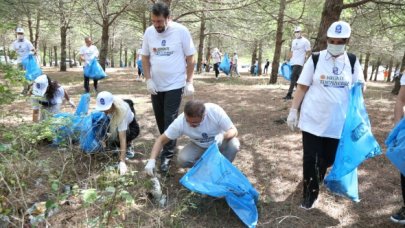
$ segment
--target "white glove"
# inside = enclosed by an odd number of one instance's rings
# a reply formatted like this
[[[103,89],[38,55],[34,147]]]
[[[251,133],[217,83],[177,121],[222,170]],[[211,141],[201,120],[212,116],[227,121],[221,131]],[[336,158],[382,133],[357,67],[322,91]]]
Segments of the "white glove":
[[[70,105],[72,108],[76,108],[76,106],[72,100],[70,98],[68,101]]]
[[[149,159],[144,169],[147,174],[151,176],[154,176],[154,172],[156,161],[155,159]]]
[[[184,90],[183,95],[185,96],[189,96],[193,95],[193,94],[195,90],[192,82],[187,82],[185,87]]]
[[[292,131],[294,131],[294,128],[297,127],[298,123],[298,119],[297,114],[298,110],[293,108],[291,108],[287,119],[287,124]]]
[[[218,133],[215,137],[215,140],[218,146],[221,146],[224,138],[224,136],[221,132],[219,135]]]
[[[151,80],[153,79],[149,79],[146,81],[147,87],[147,89],[149,93],[153,95],[157,95],[157,89],[155,83]]]
[[[119,164],[119,167],[120,175],[125,175],[125,173],[126,173],[128,169],[126,163],[121,161]]]

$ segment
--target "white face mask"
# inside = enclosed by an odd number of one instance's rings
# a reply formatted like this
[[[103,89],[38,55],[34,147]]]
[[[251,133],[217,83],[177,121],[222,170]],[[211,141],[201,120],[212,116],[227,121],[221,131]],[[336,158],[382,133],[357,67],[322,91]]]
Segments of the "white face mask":
[[[333,56],[338,56],[344,53],[345,49],[345,44],[337,45],[328,43],[327,46],[327,51]]]
[[[296,39],[300,38],[301,37],[301,33],[297,32],[299,33],[294,33]]]
[[[24,35],[17,35],[17,39],[19,40],[23,40],[24,39]]]

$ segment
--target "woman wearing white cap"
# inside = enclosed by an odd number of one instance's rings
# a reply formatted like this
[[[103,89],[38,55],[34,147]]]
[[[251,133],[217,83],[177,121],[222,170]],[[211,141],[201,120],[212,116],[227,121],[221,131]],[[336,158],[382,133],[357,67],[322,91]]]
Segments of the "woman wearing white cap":
[[[101,111],[109,115],[110,119],[109,132],[111,134],[107,140],[109,145],[115,145],[120,147],[120,153],[119,157],[120,161],[119,166],[121,176],[127,172],[127,167],[125,163],[126,156],[128,147],[130,147],[131,141],[137,137],[139,133],[139,126],[136,120],[134,110],[132,110],[128,103],[122,99],[112,95],[110,92],[104,91],[97,94],[96,106],[96,110]]]
[[[301,207],[305,209],[312,209],[318,197],[319,189],[319,183],[323,181],[327,169],[333,165],[337,148],[345,120],[349,96],[351,87],[358,81],[364,83],[362,71],[359,61],[354,56],[350,54],[351,58],[345,51],[345,46],[348,42],[351,34],[351,29],[349,24],[342,21],[332,23],[327,32],[327,49],[320,51],[319,55],[313,54],[304,65],[302,72],[298,80],[298,85],[287,120],[288,126],[293,130],[298,125],[302,132],[303,152],[303,199]],[[301,105],[299,122],[297,114]],[[317,64],[315,59],[318,59]]]
[[[48,114],[55,114],[60,112],[60,108],[62,103],[65,98],[74,109],[75,105],[69,97],[68,93],[64,89],[63,87],[59,85],[57,81],[53,81],[46,75],[41,75],[34,80],[32,92],[34,96],[32,99],[33,107],[33,121],[37,122],[46,118]],[[41,109],[41,115],[38,115]]]

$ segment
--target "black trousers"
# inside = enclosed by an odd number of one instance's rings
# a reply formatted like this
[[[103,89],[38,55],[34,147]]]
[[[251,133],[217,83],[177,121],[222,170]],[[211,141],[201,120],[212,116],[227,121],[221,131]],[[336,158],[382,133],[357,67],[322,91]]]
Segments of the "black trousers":
[[[401,187],[403,200],[404,202],[404,207],[405,205],[405,175],[404,177],[401,173]]]
[[[309,133],[303,131],[303,140],[302,138],[303,146],[303,176],[304,180],[303,185],[303,199],[308,197],[314,201],[318,196],[319,192],[319,184],[323,181],[326,172],[329,167],[333,165],[335,158],[337,148],[339,143],[339,139],[336,139],[324,137],[319,137]]]
[[[219,71],[219,67],[220,63],[215,63],[214,66],[215,75],[217,78],[220,72]]]
[[[135,117],[134,117],[133,121],[128,125],[128,128],[126,132],[126,137],[127,147],[130,147],[131,142],[139,135],[140,129]],[[110,142],[109,141],[108,147],[119,147],[120,145],[119,137],[116,137],[118,138],[114,140]]]
[[[298,79],[300,75],[303,68],[303,66],[297,65],[293,65],[292,68],[292,72],[291,76],[290,85],[288,92],[289,95],[292,95],[294,88],[295,87],[296,87]]]
[[[164,132],[175,119],[177,118],[181,101],[182,99],[183,88],[179,88],[181,89],[177,89],[164,92],[158,92],[157,95],[151,95],[152,104],[156,120],[160,134],[163,134]],[[164,146],[161,155],[161,159],[166,158],[171,159],[174,153],[174,149],[176,145],[176,140],[171,140]]]
[[[85,76],[84,77],[84,88],[86,93],[89,93],[90,91],[89,82],[90,80],[91,79]],[[93,80],[94,88],[97,91],[98,80]]]

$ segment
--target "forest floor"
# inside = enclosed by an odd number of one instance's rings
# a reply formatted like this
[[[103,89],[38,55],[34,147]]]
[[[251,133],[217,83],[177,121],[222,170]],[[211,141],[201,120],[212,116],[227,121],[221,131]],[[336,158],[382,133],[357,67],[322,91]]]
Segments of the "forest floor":
[[[252,77],[244,74],[239,78],[225,78],[223,73],[218,81],[212,74],[196,75],[194,82],[196,92],[194,98],[218,104],[224,108],[238,129],[241,143],[241,149],[233,164],[244,173],[260,194],[258,206],[259,218],[258,227],[396,227],[388,218],[403,205],[401,194],[399,172],[384,155],[365,161],[359,168],[359,192],[361,201],[356,203],[331,194],[322,185],[319,202],[314,210],[306,211],[299,208],[302,190],[302,150],[301,133],[290,131],[285,122],[292,101],[283,101],[288,88],[288,82],[279,77],[276,85],[267,85],[268,77]],[[179,184],[179,180],[187,171],[172,165],[169,176],[161,179],[164,192],[168,196],[167,207],[159,208],[148,198],[146,176],[142,171],[155,139],[159,135],[155,122],[150,97],[147,93],[145,82],[135,81],[134,70],[124,69],[114,70],[108,69],[109,79],[100,81],[99,91],[107,90],[123,98],[129,98],[134,100],[137,118],[141,128],[140,136],[134,141],[134,147],[139,153],[129,166],[133,176],[123,181],[132,181],[136,183],[124,188],[133,198],[133,202],[129,204],[108,197],[105,191],[109,185],[119,188],[112,178],[118,178],[117,174],[108,176],[108,167],[113,167],[118,159],[102,153],[91,157],[80,152],[76,145],[63,149],[51,147],[44,143],[37,146],[38,151],[31,162],[38,168],[28,171],[24,178],[27,190],[24,196],[16,192],[9,199],[18,201],[24,198],[23,210],[29,207],[36,202],[45,201],[52,196],[52,180],[56,179],[63,185],[69,185],[81,189],[96,189],[99,193],[99,198],[91,204],[86,204],[79,199],[70,199],[70,203],[60,203],[59,211],[38,226],[65,227],[110,226],[137,227],[243,227],[242,223],[224,201],[191,193]],[[395,98],[390,92],[393,84],[382,82],[369,82],[365,96],[366,105],[372,125],[372,131],[385,152],[384,140],[393,126],[393,113]],[[54,80],[59,81],[69,92],[76,105],[83,90],[82,74],[79,68],[71,69],[67,72],[57,72],[56,69],[46,68],[45,72]],[[31,108],[28,99],[21,98],[11,104],[1,107],[1,111],[19,114],[1,118],[0,123],[11,128],[31,122]],[[186,144],[187,139],[183,137],[176,144],[179,150]],[[94,91],[91,96],[91,111],[95,106],[95,96]],[[63,107],[63,112],[74,112],[67,105]],[[183,98],[182,105],[192,97]]]

